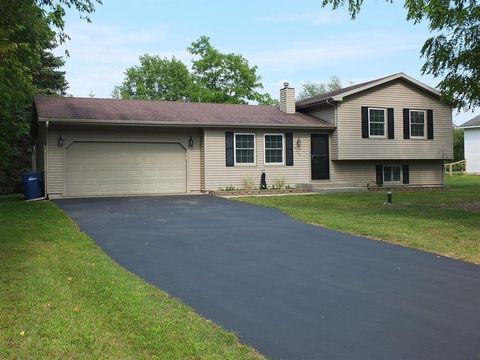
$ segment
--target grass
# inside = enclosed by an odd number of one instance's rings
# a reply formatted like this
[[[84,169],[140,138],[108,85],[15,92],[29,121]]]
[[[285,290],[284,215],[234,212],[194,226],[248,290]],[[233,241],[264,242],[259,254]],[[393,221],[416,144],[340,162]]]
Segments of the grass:
[[[235,335],[202,318],[191,309],[162,291],[156,289],[114,263],[87,235],[79,231],[73,222],[51,202],[25,203],[17,196],[2,196],[0,200],[0,358],[5,358],[132,359],[152,358],[167,359],[256,359],[263,358],[251,348],[241,344]]]
[[[394,194],[394,204],[390,206],[384,205],[386,197],[384,192],[348,193],[263,197],[244,197],[237,200],[254,204],[278,208],[301,221],[320,225],[330,228],[406,246],[480,264],[480,176],[466,175],[456,175],[447,178],[448,189],[441,191],[430,191],[402,192]]]

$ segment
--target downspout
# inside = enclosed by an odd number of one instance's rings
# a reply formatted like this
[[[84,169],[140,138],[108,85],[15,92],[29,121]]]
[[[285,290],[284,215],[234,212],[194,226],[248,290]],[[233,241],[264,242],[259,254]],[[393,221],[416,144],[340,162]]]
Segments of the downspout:
[[[47,192],[47,188],[48,160],[48,135],[49,125],[49,121],[46,121],[45,141],[44,148],[44,195],[47,199],[48,197]]]
[[[326,101],[326,104],[331,106],[335,108],[335,113],[334,118],[335,124],[333,125],[338,126],[337,121],[337,108],[336,104],[333,103],[332,104],[328,98]]]

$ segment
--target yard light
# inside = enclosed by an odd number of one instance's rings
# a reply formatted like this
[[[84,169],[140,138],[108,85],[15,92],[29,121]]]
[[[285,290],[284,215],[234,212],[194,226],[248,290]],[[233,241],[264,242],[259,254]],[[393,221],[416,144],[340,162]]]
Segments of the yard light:
[[[387,194],[387,203],[388,205],[392,205],[393,201],[393,193],[390,191],[388,191]]]
[[[194,145],[194,141],[192,137],[193,136],[190,136],[188,144],[190,149],[192,149]]]
[[[63,147],[63,145],[64,141],[62,136],[60,135],[57,140],[57,146],[59,147]]]

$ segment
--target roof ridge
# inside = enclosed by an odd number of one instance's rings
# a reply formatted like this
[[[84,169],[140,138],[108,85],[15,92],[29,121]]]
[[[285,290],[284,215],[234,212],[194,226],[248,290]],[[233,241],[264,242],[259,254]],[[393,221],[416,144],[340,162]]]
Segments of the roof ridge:
[[[330,91],[323,94],[313,96],[308,98],[302,99],[296,102],[297,105],[302,105],[303,103],[307,103],[315,100],[324,98],[329,97],[333,95],[338,95],[345,92],[376,82],[396,75],[402,74],[404,73],[397,73],[385,76],[371,80],[356,84],[351,85],[335,90]]]
[[[74,99],[94,101],[108,101],[131,102],[136,102],[157,103],[161,102],[165,103],[188,104],[214,105],[220,105],[243,106],[247,106],[270,107],[279,107],[274,105],[254,104],[245,104],[225,103],[203,102],[172,100],[148,99],[125,99],[105,98],[101,98],[81,96],[68,96],[50,95],[46,95],[38,94],[33,96],[36,98],[53,98],[70,99]]]

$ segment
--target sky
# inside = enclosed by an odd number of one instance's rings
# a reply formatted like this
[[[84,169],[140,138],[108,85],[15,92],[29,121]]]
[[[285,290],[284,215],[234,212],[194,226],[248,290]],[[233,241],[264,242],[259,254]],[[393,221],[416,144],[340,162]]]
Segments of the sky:
[[[188,1],[154,0],[104,0],[102,5],[96,5],[96,12],[91,15],[92,24],[82,20],[75,11],[68,11],[66,19],[66,31],[72,39],[55,50],[57,55],[64,55],[65,49],[69,52],[65,68],[69,86],[68,93],[74,96],[88,96],[92,94],[98,98],[110,98],[114,86],[121,84],[127,68],[139,63],[138,57],[146,53],[170,58],[174,56],[190,66],[191,58],[186,49],[191,43],[203,35],[210,37],[211,44],[222,52],[232,52],[241,54],[248,59],[250,65],[257,65],[266,92],[276,99],[283,82],[287,81],[299,91],[303,81],[327,81],[334,74],[346,83],[350,81],[357,83],[399,72],[404,72],[435,88],[440,80],[420,73],[423,61],[420,57],[420,50],[429,33],[427,24],[415,24],[406,21],[406,11],[400,1],[393,4],[381,1],[367,1],[355,20],[351,19],[346,9],[335,9],[321,6],[321,0],[262,0],[225,1],[205,0]],[[473,117],[472,113],[458,113],[454,111],[454,124],[460,124]]]

